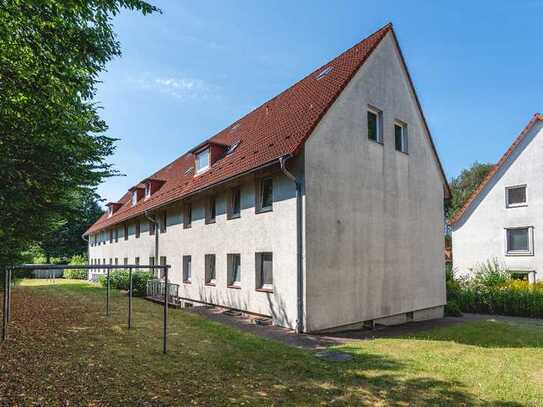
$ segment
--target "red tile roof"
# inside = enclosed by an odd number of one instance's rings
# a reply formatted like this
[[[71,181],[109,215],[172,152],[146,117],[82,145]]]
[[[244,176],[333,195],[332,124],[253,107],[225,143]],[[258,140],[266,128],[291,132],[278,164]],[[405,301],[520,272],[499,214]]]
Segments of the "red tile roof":
[[[154,174],[149,178],[157,178],[165,181],[161,188],[147,200],[140,200],[135,207],[131,205],[129,192],[119,200],[124,204],[111,217],[103,216],[84,233],[88,234],[143,214],[147,210],[159,207],[225,180],[273,163],[282,156],[297,154],[318,123],[357,71],[388,32],[393,32],[392,25],[388,24],[367,38],[316,70],[280,94],[254,110],[207,141],[209,143],[228,145],[239,142],[239,146],[230,154],[214,163],[210,169],[201,175],[194,177],[194,171],[187,172],[194,164],[194,148]],[[333,68],[328,74],[319,78],[319,73],[328,68]]]
[[[543,121],[543,115],[536,113],[517,137],[509,148],[505,153],[489,172],[475,191],[471,194],[462,207],[449,222],[450,226],[456,224],[461,218],[478,196],[511,156],[515,150],[520,144],[537,121]]]

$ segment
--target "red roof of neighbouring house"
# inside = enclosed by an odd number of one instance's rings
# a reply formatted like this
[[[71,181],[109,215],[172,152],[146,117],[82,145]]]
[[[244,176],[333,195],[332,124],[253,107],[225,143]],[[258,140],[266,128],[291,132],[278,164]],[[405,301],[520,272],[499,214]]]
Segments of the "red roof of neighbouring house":
[[[228,146],[239,142],[239,146],[231,153],[214,163],[209,170],[199,176],[194,176],[194,171],[188,171],[194,164],[194,148],[154,174],[150,178],[162,179],[164,183],[159,190],[146,200],[142,200],[132,207],[129,192],[119,200],[124,205],[111,216],[104,215],[84,233],[88,234],[143,214],[147,210],[159,207],[231,178],[274,163],[282,156],[297,154],[318,123],[348,83],[388,32],[394,33],[390,23],[375,33],[326,64],[314,71],[303,79],[198,146],[210,143]],[[436,153],[437,158],[446,185],[445,177]],[[325,69],[329,71],[326,75],[319,76]]]
[[[505,153],[489,172],[475,191],[471,194],[462,207],[449,222],[450,226],[456,224],[478,196],[483,190],[495,175],[502,167],[512,155],[515,150],[521,143],[532,128],[538,121],[543,121],[543,117],[540,113],[535,113],[524,129],[522,131],[516,138],[513,143]]]

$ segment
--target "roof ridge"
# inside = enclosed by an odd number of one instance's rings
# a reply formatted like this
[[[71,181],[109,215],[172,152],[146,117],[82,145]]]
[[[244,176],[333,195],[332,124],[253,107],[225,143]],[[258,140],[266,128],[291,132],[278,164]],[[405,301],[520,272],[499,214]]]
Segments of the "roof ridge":
[[[510,147],[506,151],[481,182],[477,188],[473,191],[463,205],[448,223],[450,226],[455,225],[469,208],[473,202],[494,176],[510,157],[514,151],[523,140],[527,134],[532,128],[537,121],[543,121],[543,117],[540,113],[535,113],[529,122],[514,140]]]
[[[237,137],[242,145],[232,154],[224,157],[222,162],[197,178],[188,178],[183,172],[189,164],[191,149],[152,174],[149,178],[160,178],[166,181],[164,186],[146,201],[131,206],[129,194],[125,193],[119,201],[124,204],[113,217],[102,217],[84,233],[88,234],[118,224],[140,215],[149,210],[153,210],[239,175],[273,163],[282,155],[296,155],[323,117],[341,93],[389,32],[393,33],[392,24],[388,23],[334,58],[319,66],[289,87],[236,120],[198,145],[216,141],[229,144]],[[333,67],[334,73],[321,81],[314,75],[327,66]],[[263,109],[271,105],[273,114],[263,114]],[[230,131],[237,123],[241,124],[240,129],[234,133]]]

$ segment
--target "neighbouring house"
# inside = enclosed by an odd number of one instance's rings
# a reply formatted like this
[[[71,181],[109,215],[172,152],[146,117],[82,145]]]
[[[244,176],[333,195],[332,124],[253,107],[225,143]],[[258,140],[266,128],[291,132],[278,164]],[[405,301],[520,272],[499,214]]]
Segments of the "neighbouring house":
[[[92,264],[170,264],[170,281],[179,285],[179,297],[190,301],[213,304],[272,317],[275,324],[307,332],[352,327],[371,322],[387,324],[440,317],[445,303],[444,236],[444,198],[449,195],[448,185],[392,26],[387,25],[267,102],[130,189],[85,233],[89,236],[89,257]],[[159,240],[157,256],[154,239]]]
[[[531,120],[461,209],[451,221],[454,256],[453,266],[460,274],[467,275],[476,271],[479,265],[496,259],[500,265],[511,272],[514,277],[531,281],[540,280],[543,269],[543,255],[536,252],[543,247],[543,176],[543,116],[535,114]]]

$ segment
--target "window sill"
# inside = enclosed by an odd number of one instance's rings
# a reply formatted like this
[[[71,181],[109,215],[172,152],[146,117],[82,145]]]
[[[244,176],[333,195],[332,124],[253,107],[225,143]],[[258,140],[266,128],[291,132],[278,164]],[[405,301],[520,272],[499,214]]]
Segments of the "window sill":
[[[505,256],[510,257],[520,257],[525,256],[527,257],[534,256],[534,253],[532,252],[507,252],[505,255]]]
[[[216,283],[207,282],[206,281],[205,286],[215,287],[216,285]]]
[[[409,153],[404,151],[399,150],[395,150],[395,151],[404,155],[407,156],[409,155]]]
[[[506,205],[506,208],[509,209],[525,207],[529,206],[528,205],[527,203],[522,203],[524,204],[512,204]]]
[[[191,229],[191,225],[185,225],[184,224],[183,229]]]
[[[227,285],[227,288],[234,289],[241,289],[241,285]]]
[[[216,222],[216,220],[214,219],[212,220],[207,220],[206,219],[205,224],[215,224]]]
[[[273,211],[273,207],[269,207],[271,208],[264,208],[258,209],[256,212],[255,210],[256,214],[258,214],[271,212]]]
[[[384,141],[380,140],[374,140],[370,138],[368,138],[368,140],[374,143],[379,145],[384,146]]]
[[[273,289],[263,288],[256,288],[255,290],[259,292],[272,293],[273,293]]]
[[[183,284],[188,284],[188,285],[192,284],[192,281],[190,280],[187,280],[183,281]]]
[[[237,215],[231,215],[227,217],[227,220],[231,220],[238,219],[240,218],[240,214],[235,214]]]

